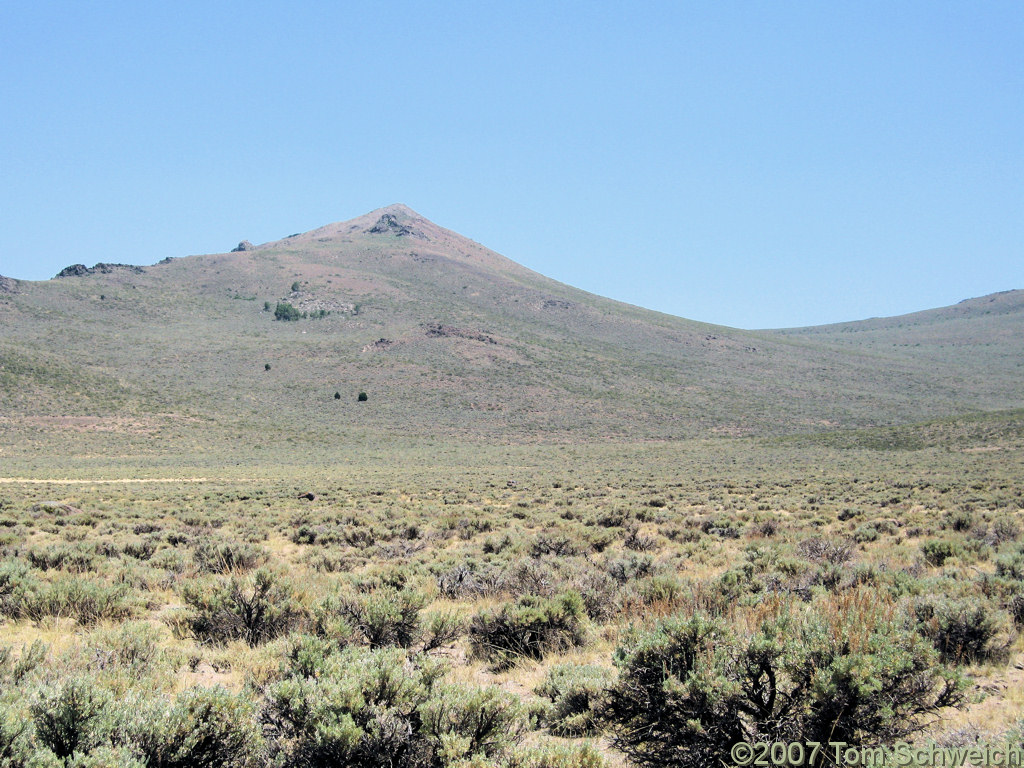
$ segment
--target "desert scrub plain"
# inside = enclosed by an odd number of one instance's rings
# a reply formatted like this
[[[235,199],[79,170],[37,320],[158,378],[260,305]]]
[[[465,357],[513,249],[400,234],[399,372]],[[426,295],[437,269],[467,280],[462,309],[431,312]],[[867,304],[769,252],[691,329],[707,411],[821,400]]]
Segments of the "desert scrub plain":
[[[787,438],[702,440],[641,444],[492,445],[424,440],[348,449],[292,444],[247,461],[112,458],[108,452],[63,463],[30,447],[8,447],[0,490],[0,766],[505,766],[512,768],[720,765],[735,740],[840,740],[864,746],[903,740],[958,744],[1019,738],[1024,709],[1024,417],[1010,412],[906,427]]]

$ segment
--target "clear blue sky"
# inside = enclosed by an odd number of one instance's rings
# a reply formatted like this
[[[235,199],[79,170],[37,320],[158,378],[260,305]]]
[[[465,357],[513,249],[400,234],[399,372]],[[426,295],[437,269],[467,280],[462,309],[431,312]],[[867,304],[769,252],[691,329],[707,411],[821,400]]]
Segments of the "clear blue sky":
[[[242,238],[261,243],[399,202],[536,270],[591,291],[690,318],[744,327],[804,325],[915,311],[1003,289],[1024,288],[1024,3],[1014,2],[462,2],[62,2],[5,0],[0,9],[0,274],[26,279],[47,279],[67,264],[106,261],[151,264],[165,257],[229,250]]]

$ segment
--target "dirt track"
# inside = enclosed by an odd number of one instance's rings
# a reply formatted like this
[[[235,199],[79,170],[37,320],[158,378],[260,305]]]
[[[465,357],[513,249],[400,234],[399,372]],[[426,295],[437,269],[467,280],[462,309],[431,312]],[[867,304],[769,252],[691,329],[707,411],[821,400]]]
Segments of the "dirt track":
[[[135,478],[113,479],[43,479],[10,477],[12,478],[0,478],[0,484],[52,484],[63,485],[86,484],[126,484],[191,482],[191,483],[214,482],[257,482],[262,480],[258,478],[216,478],[202,477],[180,478]]]

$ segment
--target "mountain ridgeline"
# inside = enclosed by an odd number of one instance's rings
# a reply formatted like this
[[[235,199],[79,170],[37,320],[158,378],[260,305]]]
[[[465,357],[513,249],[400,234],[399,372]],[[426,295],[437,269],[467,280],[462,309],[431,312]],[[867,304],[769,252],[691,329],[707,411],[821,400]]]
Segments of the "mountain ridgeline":
[[[1024,291],[1012,291],[903,317],[802,329],[743,331],[678,318],[603,298],[551,280],[427,220],[397,204],[358,218],[262,245],[242,244],[232,252],[172,259],[144,268],[112,264],[69,267],[51,281],[31,282],[0,278],[0,407],[3,429],[29,443],[60,433],[70,444],[103,446],[104,435],[158,451],[160,445],[233,447],[286,440],[315,444],[403,435],[492,441],[657,440],[736,435],[788,435],[887,426],[1024,407]]]

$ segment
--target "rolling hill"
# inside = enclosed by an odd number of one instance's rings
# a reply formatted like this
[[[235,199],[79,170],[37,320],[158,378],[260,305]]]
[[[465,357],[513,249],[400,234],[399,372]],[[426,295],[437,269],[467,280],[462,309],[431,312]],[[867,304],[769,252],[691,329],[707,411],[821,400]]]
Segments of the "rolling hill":
[[[73,266],[47,282],[0,279],[0,427],[7,456],[46,446],[73,453],[191,451],[215,450],[230,455],[258,446],[378,444],[398,437],[480,439],[493,442],[662,440],[722,435],[780,435],[893,425],[1024,406],[1024,292],[1014,291],[900,318],[800,329],[744,331],[673,317],[603,298],[551,280],[427,220],[405,206],[393,205],[357,218],[261,245],[242,244],[233,252],[168,260],[144,268],[121,265]],[[299,319],[274,319],[288,304]]]
[[[952,306],[898,316],[802,328],[784,329],[774,332],[786,338],[811,340],[837,349],[854,350],[922,361],[950,369],[973,369],[972,373],[982,377],[1010,373],[1019,377],[1024,373],[1024,360],[1021,356],[1020,337],[1024,324],[1024,290],[1009,290],[977,298],[966,299]]]

